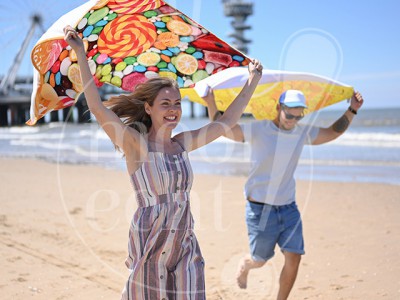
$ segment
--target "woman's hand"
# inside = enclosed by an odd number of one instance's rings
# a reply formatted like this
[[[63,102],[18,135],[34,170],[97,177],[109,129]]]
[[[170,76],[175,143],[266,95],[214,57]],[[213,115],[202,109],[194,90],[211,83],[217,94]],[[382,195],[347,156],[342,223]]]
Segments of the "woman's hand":
[[[261,62],[256,59],[252,59],[248,67],[249,71],[249,74],[260,79],[262,75],[263,66],[262,66]]]
[[[69,44],[74,51],[78,53],[78,52],[83,50],[84,52],[84,45],[82,40],[75,30],[70,26],[66,26],[64,29],[65,38],[64,36],[65,41]]]

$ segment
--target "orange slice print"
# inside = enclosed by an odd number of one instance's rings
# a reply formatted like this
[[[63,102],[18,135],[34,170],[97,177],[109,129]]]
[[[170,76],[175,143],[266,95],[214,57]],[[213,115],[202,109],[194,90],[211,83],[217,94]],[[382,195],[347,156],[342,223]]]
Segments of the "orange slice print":
[[[167,23],[167,28],[172,32],[178,35],[184,36],[188,36],[191,35],[192,31],[192,27],[188,24],[182,21],[174,20],[172,20]]]
[[[161,60],[160,55],[154,52],[146,52],[141,54],[140,54],[137,59],[138,63],[142,65],[147,67],[149,66],[153,66],[157,65],[160,61]]]
[[[198,67],[198,62],[194,56],[188,54],[182,53],[181,55],[180,53],[176,59],[176,66],[177,70],[183,74],[187,75],[191,75],[195,73],[197,71]]]
[[[176,34],[172,32],[166,32],[159,34],[157,38],[157,41],[162,43],[163,44],[167,47],[175,47],[179,45],[179,36]]]

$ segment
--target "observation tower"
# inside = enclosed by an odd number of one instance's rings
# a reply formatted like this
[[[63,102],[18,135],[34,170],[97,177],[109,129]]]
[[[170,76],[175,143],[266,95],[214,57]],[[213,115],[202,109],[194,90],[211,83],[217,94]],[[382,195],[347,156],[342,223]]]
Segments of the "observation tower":
[[[233,17],[231,24],[234,30],[235,31],[229,34],[230,37],[234,38],[233,42],[233,46],[243,53],[248,54],[248,44],[251,43],[251,40],[245,38],[244,31],[253,28],[249,25],[245,24],[247,17],[253,14],[253,2],[249,1],[235,0],[222,0],[224,7],[224,14],[229,17]]]

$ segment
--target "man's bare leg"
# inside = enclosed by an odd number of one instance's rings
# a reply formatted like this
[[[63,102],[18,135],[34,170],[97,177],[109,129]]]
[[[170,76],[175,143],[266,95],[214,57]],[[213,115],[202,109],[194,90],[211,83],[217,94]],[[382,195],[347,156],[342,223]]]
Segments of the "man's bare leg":
[[[239,265],[237,275],[236,277],[238,286],[242,289],[246,289],[247,287],[247,280],[248,274],[251,269],[258,268],[262,267],[266,262],[267,261],[254,261],[249,253],[246,256],[241,259]]]
[[[297,276],[298,271],[301,258],[300,254],[291,253],[285,251],[284,253],[285,259],[285,263],[280,276],[280,286],[277,299],[280,300],[285,300],[287,299],[294,284]]]

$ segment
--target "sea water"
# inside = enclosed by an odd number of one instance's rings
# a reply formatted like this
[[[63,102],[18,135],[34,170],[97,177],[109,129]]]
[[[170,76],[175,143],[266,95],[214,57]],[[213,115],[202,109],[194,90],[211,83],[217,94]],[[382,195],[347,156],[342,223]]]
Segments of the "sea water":
[[[305,146],[295,174],[297,179],[345,182],[370,182],[400,185],[400,108],[393,109],[362,109],[356,117],[350,127],[341,137],[327,144],[316,146]],[[107,136],[97,124],[93,122],[88,124],[54,123],[31,127],[18,127],[0,128],[0,157],[11,157],[38,158],[57,163],[82,164],[91,164],[100,165],[108,168],[125,169],[125,164],[121,153],[117,152]],[[234,142],[226,138],[222,137],[212,143],[190,153],[191,161],[194,171],[198,173],[247,176],[250,165],[250,149],[248,144]],[[328,127],[343,114],[343,111],[323,111],[309,115],[300,122],[324,127]],[[198,118],[192,119],[184,117],[175,132],[199,128],[209,121],[204,118]],[[244,117],[241,122],[249,122],[253,119]]]

